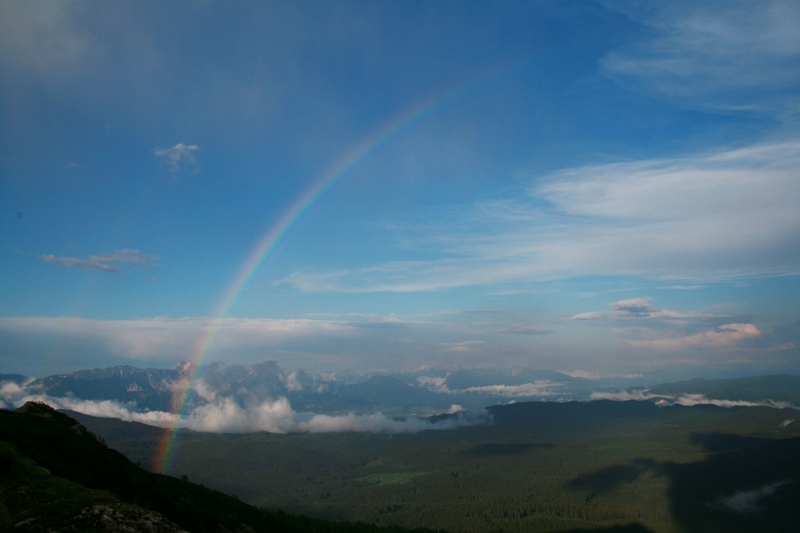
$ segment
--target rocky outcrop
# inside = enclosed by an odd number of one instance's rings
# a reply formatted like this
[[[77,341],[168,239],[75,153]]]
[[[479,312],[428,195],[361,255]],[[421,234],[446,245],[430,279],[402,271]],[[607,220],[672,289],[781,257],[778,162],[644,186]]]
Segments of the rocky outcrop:
[[[186,533],[185,531],[162,515],[133,506],[119,503],[111,505],[95,505],[83,509],[81,513],[74,517],[73,521],[77,530],[90,530],[111,533]]]

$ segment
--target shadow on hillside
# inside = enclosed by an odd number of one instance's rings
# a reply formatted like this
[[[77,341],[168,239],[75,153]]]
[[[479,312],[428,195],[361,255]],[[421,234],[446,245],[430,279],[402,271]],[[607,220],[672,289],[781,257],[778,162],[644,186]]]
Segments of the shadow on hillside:
[[[638,458],[627,465],[613,465],[580,476],[567,483],[567,488],[579,491],[585,491],[595,494],[614,492],[622,486],[634,481],[641,475],[649,471],[660,473],[660,464],[652,459],[644,458]]]
[[[706,459],[692,463],[657,462],[651,459],[637,459],[628,464],[610,466],[574,479],[567,483],[567,488],[592,494],[611,493],[649,471],[670,478],[669,500],[672,517],[679,529],[687,531],[738,533],[757,531],[794,532],[800,530],[800,507],[796,506],[800,498],[800,439],[765,440],[718,433],[692,434],[691,441],[701,446],[709,455]],[[601,531],[648,531],[641,526],[633,525],[641,529],[614,529]]]
[[[741,449],[761,444],[765,444],[772,441],[769,439],[761,439],[753,437],[716,433],[702,434],[696,433],[691,436],[691,442],[701,446],[707,452],[720,452]]]

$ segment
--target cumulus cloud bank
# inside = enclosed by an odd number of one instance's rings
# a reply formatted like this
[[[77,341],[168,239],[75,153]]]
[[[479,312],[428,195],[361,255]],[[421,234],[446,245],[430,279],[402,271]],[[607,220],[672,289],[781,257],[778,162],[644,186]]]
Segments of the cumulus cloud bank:
[[[274,401],[247,408],[242,407],[228,397],[219,401],[195,409],[179,424],[183,427],[199,431],[218,432],[244,432],[265,431],[275,433],[319,433],[342,432],[391,433],[415,433],[427,430],[447,430],[462,426],[484,424],[490,422],[486,416],[473,416],[459,410],[454,417],[433,422],[415,417],[411,417],[399,419],[387,417],[381,413],[335,415],[326,415],[307,412],[299,413],[294,411],[286,398],[280,398]]]
[[[222,397],[205,392],[210,401],[194,408],[183,416],[161,411],[136,411],[135,405],[106,400],[101,401],[80,399],[72,397],[56,397],[38,393],[23,384],[5,382],[0,385],[0,408],[12,409],[30,401],[43,402],[57,409],[65,409],[96,417],[115,418],[126,421],[133,421],[160,427],[181,428],[197,431],[220,433],[268,432],[273,433],[321,433],[344,432],[387,433],[414,433],[430,430],[450,430],[458,427],[491,423],[488,413],[471,414],[454,405],[447,413],[453,416],[440,420],[432,421],[416,417],[390,418],[379,412],[366,414],[327,415],[295,411],[285,397],[244,406],[230,397]]]

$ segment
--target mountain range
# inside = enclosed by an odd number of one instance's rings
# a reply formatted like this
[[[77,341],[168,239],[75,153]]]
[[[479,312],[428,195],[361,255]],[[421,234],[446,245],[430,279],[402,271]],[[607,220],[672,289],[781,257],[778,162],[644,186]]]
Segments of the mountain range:
[[[184,413],[225,399],[245,408],[285,399],[294,411],[333,415],[382,412],[388,416],[429,415],[458,409],[481,410],[488,406],[516,401],[584,401],[592,399],[646,399],[668,403],[694,403],[761,404],[791,407],[800,405],[800,376],[785,375],[713,380],[700,379],[647,386],[619,386],[619,381],[590,380],[557,372],[522,368],[512,369],[483,368],[425,369],[415,371],[361,375],[314,375],[301,370],[289,371],[270,361],[248,365],[212,364],[201,368],[182,362],[166,369],[125,366],[77,371],[35,379],[15,374],[0,374],[0,406],[15,407],[30,399],[47,401],[60,407],[102,416],[100,402],[111,402],[128,413],[169,412],[181,384],[190,384],[184,404]]]

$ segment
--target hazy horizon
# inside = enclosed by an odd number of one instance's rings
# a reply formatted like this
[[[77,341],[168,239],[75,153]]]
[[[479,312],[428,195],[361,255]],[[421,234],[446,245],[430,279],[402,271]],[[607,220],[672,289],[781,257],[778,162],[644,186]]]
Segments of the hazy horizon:
[[[42,376],[119,365],[166,368],[178,362],[241,364],[276,360],[284,369],[364,373],[438,366],[535,368],[600,379],[635,375],[654,380],[800,373],[800,5],[790,0],[705,2],[273,2],[0,2],[0,372]]]

